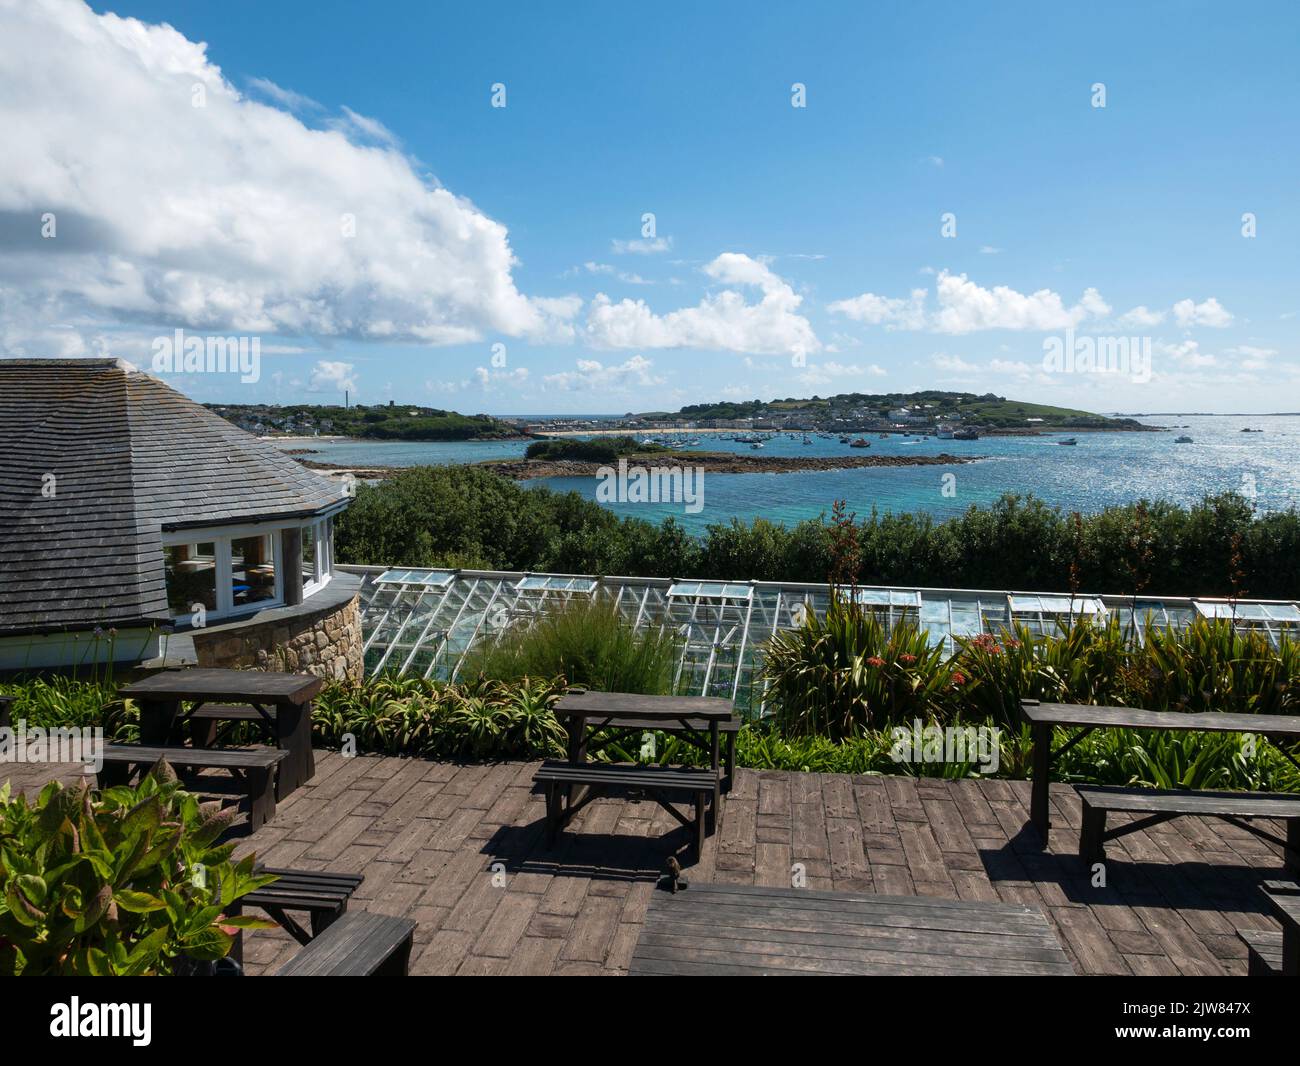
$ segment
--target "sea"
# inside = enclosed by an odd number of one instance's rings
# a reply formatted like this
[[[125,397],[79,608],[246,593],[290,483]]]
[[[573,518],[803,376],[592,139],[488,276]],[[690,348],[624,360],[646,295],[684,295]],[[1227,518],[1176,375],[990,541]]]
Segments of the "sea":
[[[1049,433],[1033,437],[986,436],[976,441],[864,434],[871,447],[865,451],[810,433],[808,445],[797,435],[780,435],[766,441],[762,451],[709,434],[678,434],[699,441],[698,449],[771,456],[818,457],[842,455],[949,455],[979,458],[975,463],[756,474],[705,473],[702,483],[703,506],[694,510],[687,501],[656,503],[602,503],[616,513],[658,521],[671,516],[693,533],[734,518],[747,522],[758,517],[788,525],[827,513],[838,498],[861,517],[872,512],[922,512],[941,518],[995,502],[1003,493],[1031,494],[1065,511],[1089,513],[1142,498],[1189,505],[1209,494],[1234,491],[1249,497],[1260,512],[1300,507],[1300,415],[1239,416],[1171,415],[1138,419],[1168,432]],[[312,449],[311,460],[343,466],[449,465],[521,457],[527,442],[377,442],[325,439],[284,442],[284,448]],[[596,499],[595,477],[537,479],[520,483],[530,488],[547,487]],[[1072,435],[1078,442],[1072,447],[1057,443]],[[1190,443],[1174,443],[1180,434],[1193,438]]]

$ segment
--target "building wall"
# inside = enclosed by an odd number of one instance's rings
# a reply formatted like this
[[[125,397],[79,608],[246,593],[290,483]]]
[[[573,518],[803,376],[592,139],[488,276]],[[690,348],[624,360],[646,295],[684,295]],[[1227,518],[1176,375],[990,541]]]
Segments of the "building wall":
[[[193,632],[193,642],[199,665],[204,667],[249,668],[309,673],[325,678],[362,680],[364,667],[362,650],[363,644],[358,598],[354,596],[341,605],[334,604],[320,611],[286,619],[280,618],[261,623],[255,622],[211,633]]]
[[[24,635],[0,638],[0,671],[20,671],[59,667],[94,667],[110,663],[132,663],[158,655],[159,634],[156,630],[124,629],[107,631],[98,635],[87,631],[42,635]]]

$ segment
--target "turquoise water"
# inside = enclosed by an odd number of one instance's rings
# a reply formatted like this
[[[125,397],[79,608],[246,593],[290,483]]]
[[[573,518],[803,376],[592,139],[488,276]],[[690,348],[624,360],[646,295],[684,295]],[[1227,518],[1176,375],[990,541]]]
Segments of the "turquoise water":
[[[759,516],[789,524],[829,511],[833,501],[843,497],[852,511],[919,511],[942,517],[992,502],[1005,492],[1030,493],[1064,509],[1087,512],[1145,497],[1189,504],[1208,494],[1227,491],[1252,492],[1260,511],[1300,506],[1300,416],[1182,416],[1142,419],[1149,424],[1176,427],[1167,433],[1077,433],[1078,446],[1066,448],[1055,443],[1068,433],[1029,438],[989,437],[970,442],[868,435],[871,455],[948,454],[985,457],[977,463],[939,466],[858,469],[777,474],[705,474],[702,511],[686,514],[684,504],[608,504],[615,513],[657,520],[671,514],[692,531],[736,516],[746,521]],[[352,465],[448,464],[521,456],[526,443],[402,443],[349,441],[296,444],[318,450],[310,459]],[[760,454],[745,445],[701,435],[701,448],[778,456],[819,456],[861,453],[814,435],[810,446],[789,435],[769,441]],[[543,485],[595,498],[595,478],[552,478],[524,483],[532,487]],[[955,475],[955,495],[944,495],[944,473]],[[1193,437],[1193,444],[1174,444],[1179,433]],[[1241,433],[1243,427],[1263,429],[1263,433]]]

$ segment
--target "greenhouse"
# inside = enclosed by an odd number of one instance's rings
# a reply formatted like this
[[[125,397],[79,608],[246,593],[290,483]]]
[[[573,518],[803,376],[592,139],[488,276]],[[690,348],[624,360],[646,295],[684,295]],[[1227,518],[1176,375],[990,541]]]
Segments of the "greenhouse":
[[[470,649],[532,624],[545,612],[574,601],[606,601],[637,629],[670,629],[682,644],[675,674],[675,689],[682,694],[725,696],[745,707],[761,707],[763,693],[753,690],[765,643],[777,629],[797,627],[809,612],[825,612],[831,588],[824,584],[659,579],[487,571],[348,567],[363,578],[361,598],[366,674],[392,671],[409,675],[457,680]],[[958,640],[1020,624],[1046,635],[1083,616],[1099,621],[1115,617],[1127,628],[1136,620],[1138,640],[1148,626],[1182,628],[1196,618],[1233,619],[1239,629],[1263,631],[1275,646],[1282,632],[1300,630],[1300,608],[1295,603],[1215,599],[1155,598],[950,589],[859,587],[853,595],[888,626],[910,621],[953,652]]]

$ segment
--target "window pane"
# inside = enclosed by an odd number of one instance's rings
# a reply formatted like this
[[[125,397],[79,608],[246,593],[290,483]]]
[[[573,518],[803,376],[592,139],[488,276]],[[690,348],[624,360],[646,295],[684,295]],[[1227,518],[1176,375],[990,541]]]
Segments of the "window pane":
[[[233,602],[236,607],[260,601],[275,599],[275,573],[270,536],[256,536],[231,540],[231,567]]]
[[[302,570],[304,583],[310,583],[316,581],[317,530],[317,526],[303,526],[301,534],[302,556]]]
[[[206,610],[216,610],[216,572],[213,543],[196,545],[172,545],[164,548],[166,586],[169,606],[175,616],[191,613],[195,604],[202,604]]]

